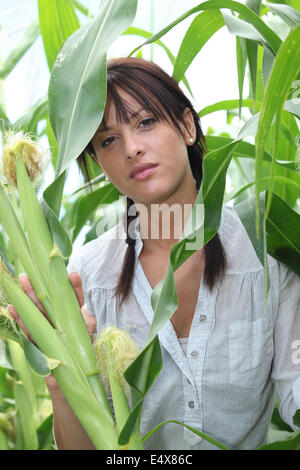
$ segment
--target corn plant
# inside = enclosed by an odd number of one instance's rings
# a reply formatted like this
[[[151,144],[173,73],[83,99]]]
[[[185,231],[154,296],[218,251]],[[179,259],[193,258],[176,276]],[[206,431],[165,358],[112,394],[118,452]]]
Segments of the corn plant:
[[[35,373],[28,363],[22,347],[15,341],[6,336],[5,342],[1,341],[0,348],[1,380],[0,411],[0,425],[1,431],[0,450],[7,450],[11,449],[20,450],[26,449],[31,450],[53,448],[52,423],[52,408],[49,394],[44,381],[42,377]],[[2,310],[0,319],[5,323],[1,326],[7,330],[11,329],[11,338],[15,334],[6,313]]]
[[[138,424],[145,395],[161,369],[163,363],[157,333],[178,307],[173,273],[193,252],[184,249],[186,238],[172,247],[167,273],[164,279],[154,290],[151,298],[154,317],[144,348],[124,373],[126,383],[134,390],[131,410],[123,395],[115,395],[117,426],[107,405],[105,391],[98,379],[91,344],[84,331],[81,317],[66,274],[63,256],[69,258],[73,243],[86,223],[93,225],[85,241],[95,238],[96,208],[102,204],[115,202],[120,194],[111,184],[104,181],[99,169],[88,159],[88,167],[95,190],[90,195],[85,184],[69,198],[63,198],[65,176],[68,169],[90,140],[102,119],[106,95],[106,52],[109,44],[120,34],[137,36],[137,45],[129,55],[141,54],[146,46],[163,48],[173,66],[173,77],[192,93],[188,80],[188,68],[210,38],[223,27],[236,37],[237,72],[240,95],[230,100],[218,102],[199,110],[199,118],[221,110],[227,111],[227,132],[208,131],[206,137],[209,152],[204,159],[204,177],[197,201],[205,205],[204,227],[194,227],[195,234],[204,229],[203,245],[207,243],[219,229],[222,202],[233,201],[259,258],[265,269],[265,300],[269,293],[267,253],[284,263],[300,276],[299,213],[300,177],[299,172],[299,125],[300,107],[297,89],[300,73],[300,16],[298,3],[292,0],[281,4],[247,0],[245,4],[231,0],[210,0],[198,4],[156,34],[131,26],[137,2],[103,1],[98,15],[92,19],[89,11],[80,2],[67,0],[53,1],[38,0],[39,21],[29,26],[22,42],[2,66],[0,76],[4,78],[41,33],[51,77],[48,97],[49,111],[47,115],[47,98],[42,98],[17,123],[10,123],[3,108],[1,112],[3,130],[10,128],[36,132],[39,120],[47,118],[46,134],[53,150],[52,162],[56,172],[55,179],[44,192],[40,204],[26,177],[26,172],[21,158],[17,158],[17,171],[20,176],[19,191],[24,227],[20,226],[15,206],[1,185],[0,189],[2,230],[0,241],[7,269],[14,258],[23,265],[51,321],[51,326],[4,271],[1,276],[3,287],[14,306],[25,305],[24,313],[37,346],[47,357],[45,371],[52,369],[76,413],[76,403],[88,390],[87,411],[77,415],[93,440],[100,421],[107,423],[108,441],[95,441],[96,448],[128,446],[134,435],[136,448],[141,448],[142,442],[165,423],[161,423],[140,441]],[[165,34],[193,14],[193,19],[183,38],[176,57],[162,41]],[[67,296],[69,304],[68,311],[77,319],[75,329],[70,331],[60,307]],[[284,442],[271,444],[277,448],[298,448],[300,435],[296,431]],[[291,432],[279,418],[275,407],[272,424],[276,429]],[[249,76],[249,90],[247,99],[242,99],[246,72]],[[44,335],[39,336],[32,318],[33,313],[39,320]],[[238,134],[230,124],[237,115],[241,124]],[[229,174],[234,184],[231,192],[226,191],[225,182]],[[81,28],[78,15],[79,11],[90,19]],[[79,381],[77,399],[70,387]],[[61,205],[65,207],[65,214],[59,221]],[[282,26],[283,34],[277,35],[277,24]],[[246,108],[251,115],[248,120],[242,111]],[[32,213],[34,207],[35,225],[31,227]],[[120,390],[120,384],[112,384],[113,390]],[[73,76],[71,86],[65,78]],[[211,440],[214,444],[224,448],[221,444]],[[100,98],[94,101],[94,92]]]

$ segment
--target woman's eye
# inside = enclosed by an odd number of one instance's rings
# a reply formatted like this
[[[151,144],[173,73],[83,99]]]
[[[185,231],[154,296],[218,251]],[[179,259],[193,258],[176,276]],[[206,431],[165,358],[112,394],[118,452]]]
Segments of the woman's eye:
[[[154,124],[155,120],[154,118],[147,118],[143,119],[140,123],[140,127],[141,126],[145,128],[150,127]]]
[[[101,145],[102,149],[104,147],[106,147],[112,143],[114,139],[113,135],[112,137],[109,137],[102,141]]]

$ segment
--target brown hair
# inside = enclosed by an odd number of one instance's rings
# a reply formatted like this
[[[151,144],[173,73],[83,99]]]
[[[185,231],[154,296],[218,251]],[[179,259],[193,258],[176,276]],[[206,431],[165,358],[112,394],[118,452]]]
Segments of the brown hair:
[[[206,149],[205,139],[201,129],[198,116],[191,103],[181,90],[175,80],[154,63],[138,58],[119,58],[108,61],[107,68],[107,92],[108,100],[112,100],[115,106],[117,119],[121,122],[129,122],[131,111],[126,102],[122,101],[116,89],[121,89],[131,96],[146,110],[151,112],[158,121],[166,121],[173,125],[182,134],[179,124],[182,120],[183,114],[187,107],[193,115],[196,131],[196,140],[194,145],[187,147],[189,161],[198,191],[202,180],[202,162]],[[115,292],[120,301],[120,305],[126,300],[131,290],[135,264],[135,240],[131,239],[128,232],[128,228],[133,219],[138,215],[128,216],[129,209],[135,202],[127,197],[127,224],[127,237],[126,241],[128,245],[121,272]],[[204,281],[211,291],[216,281],[225,271],[226,262],[225,255],[218,233],[204,246],[205,256]],[[86,149],[89,154],[95,154],[92,144],[90,142]],[[79,158],[82,164],[84,157],[84,152]]]

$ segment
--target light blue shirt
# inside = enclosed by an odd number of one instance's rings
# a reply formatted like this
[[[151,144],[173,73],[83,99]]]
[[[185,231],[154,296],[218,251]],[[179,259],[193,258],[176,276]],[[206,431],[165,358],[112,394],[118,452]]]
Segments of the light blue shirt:
[[[280,412],[283,419],[294,429],[292,418],[300,403],[300,278],[285,266],[268,256],[271,286],[266,309],[264,311],[264,272],[245,230],[233,208],[224,205],[219,233],[227,258],[227,267],[223,281],[217,283],[211,293],[201,278],[197,304],[188,340],[182,341],[178,338],[170,321],[161,329],[159,336],[163,357],[163,368],[144,400],[141,424],[141,436],[145,435],[148,431],[164,420],[175,419],[206,433],[232,449],[255,449],[265,442],[277,391],[281,401]],[[150,299],[152,291],[138,258],[144,243],[139,236],[136,245],[136,262],[132,293],[118,311],[113,290],[117,282],[127,247],[122,221],[117,226],[77,250],[70,259],[68,270],[78,272],[82,277],[86,304],[97,319],[97,332],[106,324],[113,324],[129,332],[142,349],[153,317],[153,312]],[[181,425],[168,422],[145,442],[145,449],[179,450],[217,449],[209,443]]]

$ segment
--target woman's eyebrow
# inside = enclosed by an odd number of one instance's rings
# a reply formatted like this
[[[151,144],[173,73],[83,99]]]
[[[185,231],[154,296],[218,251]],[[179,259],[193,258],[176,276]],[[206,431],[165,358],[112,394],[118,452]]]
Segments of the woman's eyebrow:
[[[140,116],[140,115],[143,111],[147,111],[143,108],[140,108],[140,109],[133,113],[130,113],[130,119],[134,119]],[[113,129],[113,127],[107,126],[103,126],[102,128],[97,131],[97,134],[103,133],[104,132],[109,131]]]
[[[112,127],[109,127],[105,126],[100,129],[98,129],[96,133],[99,134],[107,131],[112,129]]]

